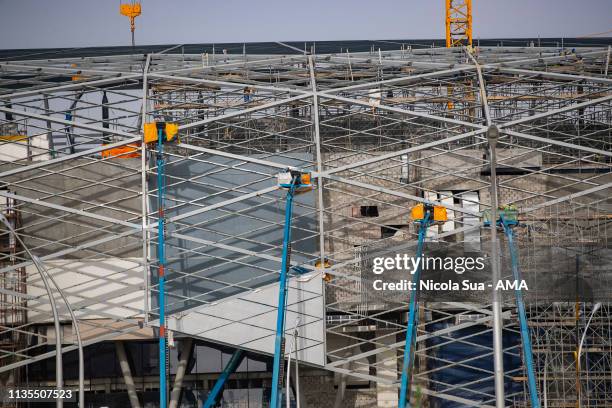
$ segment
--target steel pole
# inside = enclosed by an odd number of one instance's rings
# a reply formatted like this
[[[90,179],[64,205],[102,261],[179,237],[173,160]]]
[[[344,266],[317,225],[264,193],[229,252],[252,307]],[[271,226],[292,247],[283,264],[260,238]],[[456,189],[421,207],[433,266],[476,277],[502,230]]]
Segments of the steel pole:
[[[612,47],[612,46],[609,45],[608,47],[606,59],[604,74],[604,75],[606,78],[608,74],[608,70],[610,63],[610,58]]]
[[[487,131],[487,136],[490,152],[491,180],[490,184],[491,206],[491,221],[490,225],[491,237],[491,259],[493,290],[492,297],[493,327],[494,378],[496,402],[496,408],[505,408],[505,397],[503,357],[503,350],[502,333],[503,325],[502,308],[499,294],[495,287],[501,276],[500,272],[499,253],[496,224],[498,203],[497,192],[496,163],[496,148],[499,135],[499,129],[494,125],[490,125]]]
[[[297,325],[296,323],[296,328],[294,332],[294,338],[295,346],[294,350],[295,370],[295,386],[296,408],[301,408],[301,400],[300,385],[299,370],[298,351],[297,338],[298,334]]]
[[[313,99],[312,118],[313,122],[314,138],[316,149],[316,156],[317,172],[320,174],[323,170],[323,161],[321,151],[320,129],[319,118],[319,108],[316,82],[316,78],[314,70],[314,65],[312,55],[308,59],[310,72],[311,88],[313,95]],[[325,209],[323,193],[323,177],[317,177],[317,195],[318,215],[319,237],[319,254],[321,267],[324,268],[326,255],[325,254],[325,240],[324,225]]]
[[[140,148],[141,156],[141,206],[142,228],[142,253],[143,273],[144,291],[143,295],[144,313],[144,325],[148,326],[149,322],[150,284],[149,249],[150,236],[147,228],[148,220],[148,198],[147,175],[147,148],[144,139],[144,125],[146,122],[147,114],[148,73],[152,56],[148,53],[143,71],[143,88],[141,116],[141,130],[143,134]]]
[[[286,407],[289,408],[290,406],[290,382],[291,360],[291,355],[295,350],[296,375],[296,377],[298,372],[297,365],[297,336],[298,332],[299,318],[296,318],[293,331],[292,343],[291,344],[288,355],[286,379],[286,390],[285,394],[286,398]],[[298,389],[296,385],[295,393],[295,397],[296,405],[300,406],[299,405],[298,398]],[[296,384],[298,380],[296,379]]]

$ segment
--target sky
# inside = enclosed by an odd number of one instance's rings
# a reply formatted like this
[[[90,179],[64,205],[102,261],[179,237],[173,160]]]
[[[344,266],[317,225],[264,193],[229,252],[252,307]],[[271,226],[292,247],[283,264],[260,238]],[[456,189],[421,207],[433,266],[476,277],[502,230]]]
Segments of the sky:
[[[444,37],[445,0],[439,0],[203,0],[142,0],[143,14],[136,19],[136,43],[141,45],[228,42],[355,40],[399,39],[427,39]],[[119,0],[0,0],[0,49],[130,45],[129,19],[119,14]],[[473,26],[474,38],[575,37],[612,30],[612,0],[473,0]]]

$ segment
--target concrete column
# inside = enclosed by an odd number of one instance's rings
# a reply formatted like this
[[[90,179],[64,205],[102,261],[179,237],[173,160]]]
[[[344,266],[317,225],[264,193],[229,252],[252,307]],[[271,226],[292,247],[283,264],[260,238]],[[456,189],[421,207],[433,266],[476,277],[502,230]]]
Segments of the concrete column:
[[[397,360],[397,355],[395,349],[391,349],[377,354],[377,376],[379,377],[383,376],[389,378],[396,378],[398,365]],[[377,408],[397,408],[399,404],[398,389],[397,385],[388,385],[377,382],[376,388],[377,392]],[[390,345],[396,342],[395,336],[389,336],[381,339],[377,339],[377,343],[382,343],[386,345]],[[390,333],[387,331],[376,331],[376,337],[382,336]]]
[[[4,373],[0,374],[0,388],[2,388],[6,389],[15,387],[15,379],[14,375],[16,370],[10,370],[8,373]]]
[[[180,397],[182,389],[182,385],[184,377],[186,373],[187,367],[192,356],[193,350],[193,338],[187,338],[181,341],[181,352],[180,356],[173,386],[171,393],[171,398],[169,408],[177,408],[180,401]]]
[[[122,341],[115,341],[115,346],[117,355],[124,380],[132,408],[139,408],[141,407],[136,390],[135,384],[132,376],[130,366],[127,357],[124,345]]]
[[[345,395],[347,378],[347,374],[341,373],[336,376],[338,387],[334,404],[334,408],[341,408]],[[346,370],[350,370],[350,361],[346,361],[341,367]],[[350,348],[344,355],[346,358],[350,357],[351,351],[354,349]]]
[[[344,399],[346,387],[346,374],[342,373],[343,374],[339,374],[339,381],[334,406],[334,408],[341,408]],[[348,362],[343,364],[343,369],[347,369],[349,365],[349,363]]]

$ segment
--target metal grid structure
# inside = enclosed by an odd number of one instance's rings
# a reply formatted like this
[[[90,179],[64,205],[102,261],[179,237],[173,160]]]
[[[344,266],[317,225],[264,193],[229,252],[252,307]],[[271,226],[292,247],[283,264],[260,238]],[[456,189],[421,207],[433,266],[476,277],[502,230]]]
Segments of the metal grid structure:
[[[151,151],[140,144],[142,124],[155,120],[177,121],[181,143],[166,149],[166,207],[168,314],[175,315],[275,283],[280,265],[283,198],[274,181],[276,172],[291,166],[314,173],[317,189],[297,202],[293,240],[294,264],[325,274],[326,369],[374,383],[396,391],[404,342],[408,293],[381,294],[372,290],[371,257],[414,250],[416,231],[409,219],[410,208],[419,202],[436,202],[446,207],[453,219],[428,231],[429,242],[447,253],[489,252],[489,233],[481,226],[481,214],[490,208],[491,166],[485,134],[489,125],[496,124],[501,130],[496,180],[500,205],[516,204],[527,228],[518,232],[522,269],[530,278],[546,280],[557,251],[578,251],[586,267],[578,268],[585,279],[608,284],[610,219],[612,116],[609,48],[581,48],[575,51],[535,47],[498,47],[475,49],[473,56],[460,48],[403,49],[395,51],[357,53],[266,55],[172,54],[173,49],[158,53],[0,62],[0,112],[4,113],[0,138],[0,194],[21,221],[13,226],[31,252],[41,259],[56,279],[80,322],[85,345],[129,335],[146,339],[157,316],[155,268],[157,171]],[[549,405],[607,406],[612,403],[610,314],[605,292],[596,292],[591,299],[528,299],[540,391],[546,390]],[[413,388],[434,401],[494,406],[491,334],[493,325],[490,298],[422,302]],[[1,347],[0,374],[54,355],[54,330],[43,326],[51,321],[50,307],[39,274],[24,248],[15,246],[1,254],[2,310],[17,310],[25,319],[0,319],[2,339],[26,337],[19,347]],[[506,405],[527,403],[527,396],[512,297],[504,306]],[[458,368],[464,371],[463,381],[451,384],[445,375]],[[460,345],[467,351],[449,359],[445,351]],[[22,274],[27,285],[12,286],[14,273]],[[68,322],[67,306],[58,299],[60,315]],[[67,343],[73,342],[69,324],[62,335]],[[314,267],[317,260],[332,264],[323,271]],[[579,352],[576,346],[585,332],[586,344]],[[3,228],[2,240],[14,239]]]

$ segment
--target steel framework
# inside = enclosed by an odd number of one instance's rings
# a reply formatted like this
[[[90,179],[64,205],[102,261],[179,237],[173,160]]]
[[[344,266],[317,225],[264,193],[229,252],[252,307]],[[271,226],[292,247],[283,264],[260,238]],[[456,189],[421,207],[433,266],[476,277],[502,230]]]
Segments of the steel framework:
[[[157,324],[158,217],[155,155],[141,141],[143,124],[156,119],[179,123],[180,144],[165,147],[166,312],[171,318],[275,283],[281,262],[284,197],[275,185],[275,174],[289,166],[313,173],[318,187],[309,199],[297,200],[292,239],[292,264],[325,275],[325,314],[311,319],[325,319],[325,368],[345,376],[376,382],[380,388],[398,389],[409,300],[405,293],[383,293],[373,290],[372,257],[415,250],[417,231],[409,220],[410,208],[420,202],[438,202],[453,216],[446,224],[429,228],[428,239],[446,253],[480,252],[491,259],[490,231],[482,227],[482,215],[496,202],[518,206],[523,227],[516,235],[522,273],[533,282],[580,280],[590,291],[537,291],[525,295],[541,400],[551,406],[612,406],[612,334],[610,327],[610,235],[612,170],[612,79],[608,71],[610,49],[593,47],[571,51],[540,47],[496,47],[475,49],[472,56],[465,48],[432,48],[356,53],[261,55],[178,54],[174,48],[159,53],[0,61],[0,123],[0,196],[17,223],[13,227],[62,288],[79,322],[84,345],[117,338],[150,338]],[[493,310],[490,296],[421,300],[412,388],[425,398],[474,406],[495,406],[492,357]],[[55,337],[48,297],[27,252],[12,243],[0,256],[0,379],[30,363],[52,357]],[[507,298],[502,307],[505,406],[529,404],[514,298]],[[492,123],[500,128],[495,170],[487,153],[486,131]],[[58,301],[59,313],[65,321],[63,353],[75,349],[68,310]],[[500,247],[501,276],[511,276],[509,254]],[[464,373],[461,381],[449,382],[455,369]],[[10,234],[2,229],[2,241],[12,242]],[[497,187],[496,201],[491,200],[491,183]],[[455,347],[463,347],[463,353],[448,354]]]

